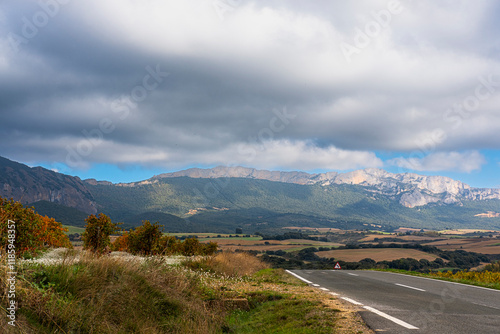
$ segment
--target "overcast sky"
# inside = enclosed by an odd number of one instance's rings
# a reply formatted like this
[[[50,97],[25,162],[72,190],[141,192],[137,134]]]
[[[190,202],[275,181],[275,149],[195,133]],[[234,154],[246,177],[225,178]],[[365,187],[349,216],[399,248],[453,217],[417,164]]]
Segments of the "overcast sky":
[[[0,7],[0,155],[32,166],[39,165],[84,178],[108,179],[115,182],[141,180],[159,173],[193,167],[213,167],[219,165],[239,165],[272,170],[339,171],[376,167],[395,172],[412,172],[450,176],[475,186],[500,188],[500,3],[495,1],[393,1],[189,0],[52,0],[30,1],[3,0]]]

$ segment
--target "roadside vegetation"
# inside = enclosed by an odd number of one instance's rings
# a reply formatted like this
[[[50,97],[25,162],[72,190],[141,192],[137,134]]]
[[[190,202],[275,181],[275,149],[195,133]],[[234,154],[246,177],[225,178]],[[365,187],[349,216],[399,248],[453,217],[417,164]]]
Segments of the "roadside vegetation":
[[[372,333],[364,324],[355,311],[344,308],[337,298],[306,285],[279,269],[274,269],[255,256],[244,252],[217,252],[217,243],[202,244],[195,238],[179,239],[161,234],[160,225],[147,222],[123,234],[112,243],[109,236],[118,229],[104,214],[89,216],[86,220],[86,229],[82,234],[83,250],[70,249],[71,245],[61,225],[50,219],[46,220],[14,201],[2,202],[1,219],[16,219],[16,236],[23,236],[13,242],[20,255],[13,264],[8,262],[9,239],[1,239],[0,256],[0,332],[5,333],[264,333]],[[172,265],[170,255],[184,254],[184,261]],[[43,233],[35,233],[29,226],[34,221]],[[15,318],[15,326],[10,324],[9,314]],[[53,234],[65,244],[56,243]],[[15,311],[9,310],[14,302]]]
[[[500,290],[500,260],[484,267],[483,269],[474,271],[462,270],[439,270],[424,272],[409,271],[405,270],[386,269],[383,271],[388,271],[410,275],[444,280],[454,282],[465,284],[473,285]]]
[[[67,250],[60,252],[61,256],[57,262],[48,262],[33,260],[21,262],[17,268],[16,301],[19,307],[16,312],[16,327],[9,326],[5,315],[6,303],[6,265],[2,263],[0,277],[3,315],[0,319],[0,332],[5,333],[238,333],[371,333],[354,311],[344,309],[340,302],[331,296],[305,285],[280,269],[272,269],[252,255],[244,253],[219,253],[213,256],[188,258],[181,264],[171,265],[166,262],[167,257],[161,256],[140,257],[99,255],[86,251]]]

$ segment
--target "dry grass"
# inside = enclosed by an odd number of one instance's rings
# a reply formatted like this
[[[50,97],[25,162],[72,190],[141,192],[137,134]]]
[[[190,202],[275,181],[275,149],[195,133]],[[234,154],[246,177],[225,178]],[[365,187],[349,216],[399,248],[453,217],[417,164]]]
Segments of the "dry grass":
[[[222,252],[212,257],[199,257],[187,262],[187,267],[165,265],[165,259],[161,257],[146,258],[141,261],[133,260],[126,256],[106,256],[96,257],[88,252],[59,252],[62,260],[48,264],[26,262],[18,268],[19,276],[16,300],[19,304],[15,329],[7,325],[4,316],[0,321],[0,333],[195,333],[249,332],[236,323],[228,320],[240,319],[241,311],[234,316],[226,301],[246,299],[250,308],[248,315],[242,317],[258,323],[261,319],[267,319],[262,325],[269,326],[278,325],[268,319],[280,318],[280,313],[300,312],[305,317],[293,317],[295,329],[301,333],[373,333],[364,324],[355,310],[330,295],[308,286],[281,270],[270,269],[255,256],[245,253]],[[2,306],[5,307],[5,267],[0,265]],[[321,327],[321,332],[314,330]]]
[[[186,264],[191,268],[200,268],[213,271],[218,274],[228,277],[240,277],[252,275],[261,270],[270,267],[253,255],[243,252],[220,252],[213,256],[199,258],[192,260],[188,260]]]
[[[224,321],[225,311],[215,309],[209,310],[205,307],[203,292],[196,277],[185,271],[164,265],[162,258],[152,258],[142,263],[138,261],[126,261],[119,257],[96,257],[88,253],[81,253],[77,262],[69,256],[63,263],[47,266],[32,264],[18,270],[25,279],[18,281],[16,299],[19,303],[17,327],[14,331],[2,321],[0,325],[0,332],[51,333],[57,331],[63,333],[213,333],[218,333]],[[1,298],[3,307],[5,299]]]

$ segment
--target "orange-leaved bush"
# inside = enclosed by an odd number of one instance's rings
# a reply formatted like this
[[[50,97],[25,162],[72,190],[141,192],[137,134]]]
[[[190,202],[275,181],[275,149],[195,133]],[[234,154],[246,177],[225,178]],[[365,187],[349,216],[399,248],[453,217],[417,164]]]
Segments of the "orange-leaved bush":
[[[15,251],[17,255],[22,256],[26,254],[34,254],[47,247],[72,247],[68,237],[65,233],[67,229],[62,227],[62,224],[49,217],[43,217],[38,214],[31,208],[24,207],[21,203],[12,199],[8,200],[0,197],[0,247],[5,250]],[[9,237],[14,242],[9,242]]]

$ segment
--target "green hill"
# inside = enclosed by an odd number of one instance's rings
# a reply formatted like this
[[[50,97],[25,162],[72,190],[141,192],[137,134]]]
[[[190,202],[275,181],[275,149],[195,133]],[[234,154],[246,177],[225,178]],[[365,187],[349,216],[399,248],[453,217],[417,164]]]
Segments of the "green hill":
[[[39,201],[28,205],[33,207],[38,214],[54,218],[59,222],[60,222],[64,225],[68,225],[80,227],[85,227],[85,220],[88,216],[88,214],[73,208],[51,202],[45,201]]]
[[[382,225],[388,227],[444,228],[449,227],[475,227],[500,229],[500,218],[475,218],[478,213],[499,209],[500,200],[472,201],[465,201],[463,205],[454,204],[446,205],[429,205],[413,208],[407,208],[387,196],[369,193],[361,186],[341,184],[322,186],[318,184],[312,185],[305,185],[241,178],[204,179],[200,178],[177,177],[161,179],[156,183],[142,184],[133,186],[113,185],[89,185],[88,187],[103,212],[109,215],[116,221],[135,222],[140,223],[139,219],[129,219],[145,212],[168,213],[185,219],[185,226],[189,231],[206,232],[231,233],[235,227],[245,225],[251,232],[265,228],[270,229],[300,224],[313,227],[332,227],[357,228],[366,224]],[[188,215],[189,210],[203,208],[194,215]],[[183,227],[179,222],[175,226]]]

